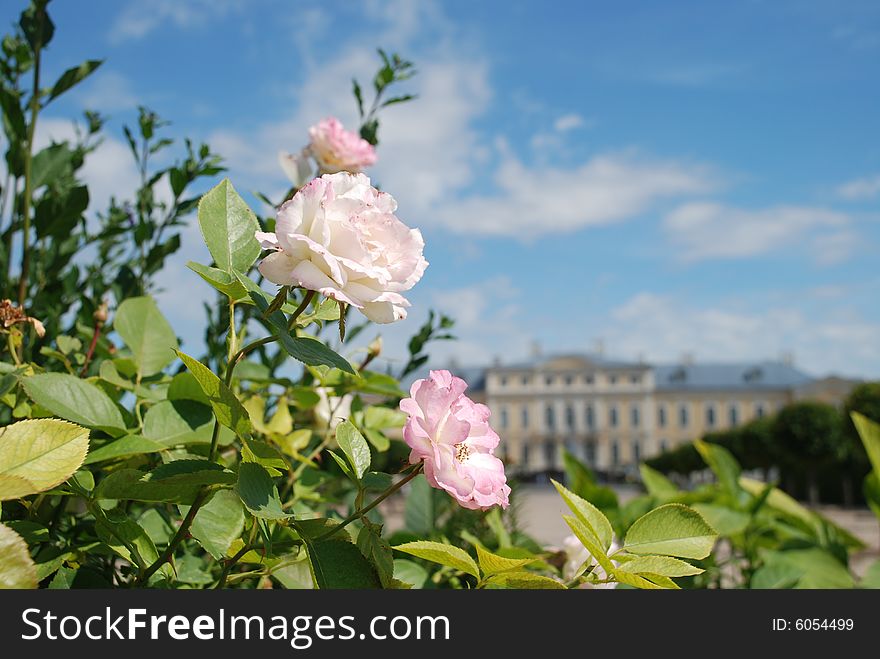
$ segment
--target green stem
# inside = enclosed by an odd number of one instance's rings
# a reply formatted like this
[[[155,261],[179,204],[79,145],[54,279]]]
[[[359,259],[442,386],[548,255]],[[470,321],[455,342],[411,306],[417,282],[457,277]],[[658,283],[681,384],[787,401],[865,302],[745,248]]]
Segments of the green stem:
[[[229,573],[234,566],[247,552],[251,550],[256,534],[258,526],[255,519],[249,537],[248,542],[243,545],[236,554],[229,559],[224,566],[219,579],[213,589],[222,589],[226,583]]]
[[[315,295],[315,291],[307,290],[303,299],[291,316],[288,323],[288,330],[293,330],[295,323],[298,318],[305,310],[314,297]]]
[[[391,495],[397,491],[421,472],[423,467],[423,463],[419,462],[415,469],[394,484],[365,507],[348,516],[338,525],[326,532],[313,539],[313,542],[317,542],[322,541],[330,537],[354,521],[362,517]]]
[[[165,550],[154,563],[144,570],[136,580],[135,585],[146,583],[151,576],[163,565],[171,559],[177,547],[188,533],[196,514],[207,496],[207,492],[203,489],[197,495],[186,516],[174,536],[168,544]]]
[[[41,46],[38,44],[35,49],[34,58],[33,90],[30,102],[31,120],[28,128],[26,146],[24,156],[24,171],[25,183],[23,197],[22,215],[23,219],[22,250],[22,262],[19,285],[19,306],[24,309],[27,292],[27,283],[30,265],[30,213],[32,189],[32,163],[33,159],[32,148],[39,109],[40,81]]]

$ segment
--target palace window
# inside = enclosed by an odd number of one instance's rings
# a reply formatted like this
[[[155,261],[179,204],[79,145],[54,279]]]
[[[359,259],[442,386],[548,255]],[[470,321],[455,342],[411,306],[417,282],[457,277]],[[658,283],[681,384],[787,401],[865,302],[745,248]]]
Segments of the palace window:
[[[688,408],[686,404],[682,404],[679,408],[679,425],[683,428],[687,427],[689,421],[688,416]]]
[[[594,421],[595,423],[594,415],[594,411],[592,405],[588,405],[586,409],[586,416],[585,420],[587,428],[591,430],[594,428]]]
[[[612,427],[616,427],[618,424],[618,411],[616,406],[611,406],[609,409],[609,425]]]
[[[731,426],[736,426],[739,420],[738,417],[738,408],[736,404],[732,403],[729,407],[729,422]]]
[[[572,405],[567,405],[565,409],[565,414],[566,428],[571,431],[574,430],[575,424],[575,413],[574,409]]]
[[[711,428],[715,426],[716,420],[716,414],[714,405],[710,404],[706,406],[705,417],[706,415],[706,423],[707,427]]]
[[[555,427],[555,417],[554,410],[552,405],[547,405],[545,409],[545,424],[548,430],[553,430]]]
[[[658,407],[658,424],[661,428],[666,426],[666,407],[662,405]]]
[[[524,405],[521,410],[521,425],[523,429],[527,429],[529,426],[529,414],[528,407]]]
[[[618,440],[613,440],[611,443],[611,462],[613,466],[617,466],[619,464],[620,456],[619,444]]]
[[[631,417],[631,423],[632,427],[638,427],[640,423],[640,410],[638,404],[633,404],[630,409]]]

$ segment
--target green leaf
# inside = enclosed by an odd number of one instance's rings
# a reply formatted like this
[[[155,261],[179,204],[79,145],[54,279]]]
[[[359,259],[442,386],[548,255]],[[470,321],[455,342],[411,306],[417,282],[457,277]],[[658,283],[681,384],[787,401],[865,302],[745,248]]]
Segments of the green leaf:
[[[854,581],[846,567],[830,553],[818,548],[811,548],[781,551],[769,551],[764,554],[765,566],[781,566],[791,568],[800,572],[800,576],[794,587],[804,589],[816,589],[825,588],[848,589],[854,587]]]
[[[98,68],[102,64],[102,60],[87,60],[78,66],[68,69],[61,75],[52,88],[48,98],[47,103],[57,97],[83,80]]]
[[[393,563],[394,571],[394,578],[398,580],[409,584],[415,589],[421,589],[424,585],[428,578],[428,572],[422,566],[415,562],[407,559],[394,559]]]
[[[857,412],[852,412],[851,417],[866,450],[874,472],[880,475],[880,425]]]
[[[26,125],[19,101],[12,91],[4,85],[0,87],[0,107],[3,111],[3,115],[9,123],[14,134],[24,140],[26,133]]]
[[[381,582],[375,569],[355,545],[341,537],[335,536],[320,542],[307,541],[306,545],[313,576],[317,587],[323,589],[373,589],[381,587]]]
[[[424,475],[420,474],[413,479],[409,485],[410,492],[406,498],[404,514],[405,525],[408,530],[418,535],[428,535],[435,530],[436,511],[434,491],[428,483]]]
[[[152,502],[165,502],[190,504],[200,490],[199,485],[174,482],[151,481],[146,479],[147,473],[134,469],[119,469],[109,474],[97,484],[93,494],[94,499],[129,500]]]
[[[208,398],[217,420],[223,425],[234,431],[240,438],[247,439],[251,434],[251,425],[247,411],[229,387],[227,386],[202,363],[179,351],[175,351],[193,375]]]
[[[719,535],[726,537],[736,535],[745,531],[749,524],[751,519],[749,514],[735,510],[723,505],[704,503],[695,503],[692,507],[705,518],[711,527],[717,531]]]
[[[390,441],[382,432],[369,428],[364,428],[364,434],[367,439],[379,453],[387,451],[390,447]]]
[[[613,571],[614,567],[600,543],[593,530],[584,523],[580,518],[566,515],[563,515],[563,519],[590,554],[593,560],[599,565],[610,575]]]
[[[868,569],[859,583],[860,588],[880,589],[880,560],[876,560]]]
[[[244,273],[248,270],[260,254],[260,245],[255,236],[255,232],[261,229],[253,212],[235,190],[228,179],[224,179],[201,198],[198,207],[198,220],[206,245],[218,268],[231,274],[234,269]]]
[[[234,541],[240,537],[244,527],[244,510],[239,498],[234,492],[227,490],[221,490],[213,494],[210,500],[199,509],[194,519],[191,529],[191,534],[215,559],[219,560],[225,557]],[[181,512],[186,515],[186,510]]]
[[[88,450],[89,430],[67,422],[53,419],[37,419],[20,421],[0,429],[0,500],[16,499],[50,489],[62,483],[72,476],[82,464]]]
[[[599,541],[604,554],[611,545],[613,538],[613,529],[607,517],[597,508],[587,501],[572,492],[554,480],[553,484],[565,502],[572,511],[592,532]]]
[[[727,494],[737,500],[741,491],[738,481],[741,473],[740,465],[729,451],[722,446],[697,439],[693,443],[698,452],[713,472],[722,488]]]
[[[24,540],[7,526],[0,524],[0,589],[34,589],[38,587],[38,582],[35,564],[31,558],[27,545]]]
[[[717,538],[717,534],[698,512],[682,504],[666,504],[647,513],[635,521],[626,534],[624,549],[631,553],[640,555],[657,554],[684,558],[703,559],[709,555]]]
[[[666,556],[640,556],[620,563],[614,573],[625,572],[633,574],[654,574],[667,577],[681,577],[701,574],[704,570],[693,566],[686,562],[678,559]]]
[[[204,459],[182,459],[172,461],[159,466],[145,475],[143,480],[148,483],[160,485],[204,485],[233,484],[237,479],[233,472],[214,462]]]
[[[378,430],[385,430],[391,428],[401,428],[405,425],[407,418],[406,414],[398,410],[384,407],[374,406],[369,406],[364,411],[364,427]]]
[[[129,435],[116,440],[112,441],[90,452],[83,463],[86,465],[108,460],[135,455],[154,453],[164,450],[168,447],[149,438],[136,435]]]
[[[359,431],[348,421],[343,421],[336,427],[336,440],[348,459],[348,460],[359,480],[369,468],[371,460],[371,456],[368,444]]]
[[[455,546],[429,541],[416,541],[398,545],[393,547],[395,550],[415,556],[419,558],[450,567],[480,579],[479,568],[472,558],[463,550]]]
[[[678,487],[663,474],[644,463],[641,463],[639,468],[643,484],[650,495],[661,500],[667,500],[680,494]]]
[[[786,589],[794,587],[800,579],[803,573],[800,569],[792,565],[779,563],[764,565],[757,569],[752,576],[749,585],[750,589]]]
[[[151,407],[144,416],[144,436],[166,448],[182,445],[210,443],[214,424],[214,418],[209,405],[181,399],[163,401]],[[220,444],[226,445],[234,438],[234,434],[224,426],[221,430]]]
[[[536,574],[524,571],[516,571],[514,572],[506,572],[495,575],[489,579],[488,583],[501,586],[510,589],[566,589],[564,585],[558,581],[549,577]]]
[[[214,288],[233,300],[240,300],[247,296],[247,292],[240,282],[235,276],[217,268],[203,265],[193,261],[189,261],[186,265],[190,269],[197,274],[205,281]]]
[[[305,336],[295,337],[283,332],[278,335],[280,343],[287,353],[302,363],[313,366],[325,365],[336,368],[354,375],[357,374],[348,361],[317,339]]]
[[[158,373],[167,365],[173,361],[178,345],[175,333],[150,296],[128,298],[120,304],[114,320],[114,328],[131,351],[138,368],[138,379]]]
[[[381,537],[381,527],[367,522],[360,530],[357,540],[357,545],[364,557],[368,559],[376,570],[383,588],[390,587],[394,571],[394,561],[391,547],[385,539]]]
[[[152,541],[144,530],[135,522],[126,516],[124,512],[117,509],[104,511],[99,507],[94,507],[95,521],[95,527],[99,538],[116,553],[143,570],[158,559],[158,553]],[[166,564],[160,570],[167,575],[172,575],[171,566]]]
[[[102,389],[91,383],[68,374],[58,373],[44,373],[22,379],[22,385],[30,398],[56,416],[87,427],[101,430],[115,436],[125,434],[125,423],[118,408]]]
[[[510,571],[518,570],[528,564],[534,562],[534,559],[514,559],[506,558],[490,552],[484,548],[480,544],[476,544],[477,554],[480,568],[485,576],[488,576]]]
[[[264,519],[284,519],[292,516],[283,511],[277,487],[266,469],[262,466],[254,462],[245,462],[240,464],[236,490],[243,504],[254,516]]]

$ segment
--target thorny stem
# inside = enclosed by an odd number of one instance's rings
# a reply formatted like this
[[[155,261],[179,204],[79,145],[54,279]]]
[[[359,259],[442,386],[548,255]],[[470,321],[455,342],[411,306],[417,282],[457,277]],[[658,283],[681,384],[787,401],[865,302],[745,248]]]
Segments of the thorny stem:
[[[356,511],[347,517],[338,525],[313,539],[314,543],[327,539],[354,521],[361,518],[392,494],[397,491],[421,472],[424,464],[420,462],[412,471],[403,478],[394,484],[365,507]]]
[[[33,90],[30,102],[31,120],[28,128],[26,146],[24,156],[24,169],[25,185],[23,195],[23,205],[22,209],[23,223],[22,264],[19,285],[19,307],[25,308],[30,261],[30,212],[32,189],[32,168],[33,156],[32,152],[36,123],[39,110],[40,92],[40,79],[41,45],[36,46],[34,54]],[[37,16],[43,16],[39,12]]]

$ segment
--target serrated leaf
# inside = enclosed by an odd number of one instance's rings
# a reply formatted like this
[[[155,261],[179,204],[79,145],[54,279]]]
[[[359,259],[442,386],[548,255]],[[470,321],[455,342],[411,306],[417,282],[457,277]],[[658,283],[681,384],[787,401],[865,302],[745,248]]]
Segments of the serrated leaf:
[[[476,544],[477,555],[480,568],[485,576],[488,576],[510,571],[519,570],[535,560],[531,559],[514,559],[506,558],[490,552],[484,548],[480,544]]]
[[[697,575],[705,570],[693,566],[687,562],[667,556],[638,556],[620,563],[615,570],[615,575],[619,572],[625,572],[633,574],[641,574],[646,573],[669,577],[680,577]]]
[[[503,586],[509,589],[558,589],[566,590],[565,585],[552,578],[524,571],[498,573],[489,579],[489,583]]]
[[[136,435],[130,435],[110,442],[90,452],[87,456],[83,464],[87,465],[108,460],[137,455],[159,452],[166,449],[165,445],[148,438]]]
[[[580,518],[566,515],[563,515],[563,519],[590,554],[593,560],[599,565],[609,574],[613,572],[613,565],[592,529],[585,524]]]
[[[383,588],[389,588],[393,579],[394,567],[393,555],[391,547],[385,539],[380,534],[381,527],[377,527],[371,524],[365,524],[358,533],[357,545],[364,557],[368,559],[375,569],[378,575]]]
[[[72,476],[82,464],[88,450],[90,431],[74,424],[54,419],[36,419],[20,421],[0,429],[0,500],[16,499],[50,489],[62,483]]]
[[[236,490],[244,506],[256,517],[264,519],[284,519],[292,516],[283,511],[277,487],[266,469],[261,465],[254,462],[245,462],[240,464]]]
[[[214,288],[231,299],[237,301],[247,297],[247,292],[237,277],[220,269],[205,265],[192,261],[188,261],[186,265],[191,270],[197,274],[206,282]]]
[[[317,587],[323,589],[372,589],[381,587],[381,582],[374,568],[357,547],[345,539],[334,536],[330,539],[317,542],[307,540],[306,545],[313,576]]]
[[[393,549],[419,558],[450,567],[474,576],[479,580],[480,576],[479,568],[472,558],[463,550],[455,546],[429,541],[416,541],[394,546]]]
[[[429,577],[428,573],[422,566],[415,562],[407,559],[394,559],[394,578],[410,585],[414,589],[421,589]]]
[[[679,493],[678,487],[667,478],[663,474],[644,463],[641,463],[639,468],[643,484],[650,495],[661,500],[665,500],[677,496]]]
[[[611,545],[613,538],[613,529],[607,517],[597,508],[592,504],[569,490],[554,480],[552,482],[563,499],[575,515],[579,519],[590,529],[599,541],[604,554]]]
[[[7,526],[0,524],[0,589],[35,589],[38,585],[36,568],[28,550],[27,544],[22,538]]]
[[[201,198],[198,205],[198,220],[206,245],[218,268],[231,274],[233,270],[246,272],[261,253],[260,246],[254,234],[261,229],[253,212],[236,191],[228,179],[224,179]]]
[[[153,298],[146,296],[127,299],[120,304],[114,319],[114,328],[131,351],[138,368],[138,380],[157,373],[174,360],[174,354],[178,347],[176,335],[168,322],[158,308]]]
[[[191,534],[215,559],[219,560],[225,557],[233,542],[240,537],[244,527],[244,509],[238,496],[230,490],[219,490],[198,511],[194,519],[191,529]],[[188,512],[182,510],[182,515]]]
[[[697,511],[680,504],[667,504],[649,512],[636,520],[628,530],[623,548],[630,553],[643,555],[656,554],[685,558],[702,559],[709,555],[717,538],[717,533]]]
[[[356,375],[355,371],[347,360],[317,339],[305,336],[293,337],[286,333],[279,333],[279,342],[286,352],[295,359],[305,364],[312,366],[326,365]]]
[[[348,421],[343,421],[336,427],[336,440],[343,452],[344,452],[358,479],[362,478],[363,474],[369,469],[371,458],[369,447],[365,439],[353,424]]]
[[[114,403],[104,391],[95,385],[72,375],[60,373],[44,373],[22,379],[22,385],[30,398],[56,416],[86,427],[102,430],[114,436],[125,434],[125,423],[119,410]]]
[[[160,481],[152,482],[144,479],[147,473],[134,469],[120,469],[109,474],[97,484],[93,494],[95,499],[131,500],[151,502],[165,502],[190,504],[198,493],[200,486],[191,484],[171,482],[164,483]]]
[[[231,389],[227,386],[201,362],[179,351],[175,351],[196,379],[209,401],[219,423],[231,429],[240,437],[246,439],[250,437],[251,431],[251,425],[248,413]]]

